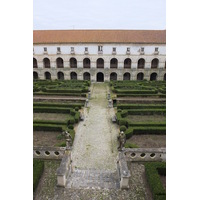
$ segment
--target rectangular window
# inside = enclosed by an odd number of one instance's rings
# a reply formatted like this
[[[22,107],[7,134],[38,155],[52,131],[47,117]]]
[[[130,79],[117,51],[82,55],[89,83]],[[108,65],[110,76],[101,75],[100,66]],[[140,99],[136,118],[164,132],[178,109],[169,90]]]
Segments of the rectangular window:
[[[88,47],[85,47],[85,51],[88,51]]]
[[[71,47],[71,51],[74,51],[74,47]]]
[[[47,51],[47,47],[44,47],[44,51]]]
[[[141,47],[141,52],[144,52],[144,47]]]
[[[113,52],[116,52],[116,47],[113,47]]]
[[[103,50],[103,46],[98,46],[98,51],[102,51]]]
[[[157,52],[158,51],[158,47],[155,47],[155,51]]]
[[[60,52],[60,47],[57,47],[57,51]]]
[[[127,51],[130,52],[130,48],[128,47],[127,46]]]

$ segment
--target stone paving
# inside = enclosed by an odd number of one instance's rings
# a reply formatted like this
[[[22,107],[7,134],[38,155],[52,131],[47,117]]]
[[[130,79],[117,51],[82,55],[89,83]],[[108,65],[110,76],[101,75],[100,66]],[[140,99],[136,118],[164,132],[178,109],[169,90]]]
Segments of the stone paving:
[[[72,154],[72,173],[68,181],[67,187],[86,188],[92,187],[93,188],[119,188],[119,177],[117,171],[117,136],[119,131],[117,125],[112,123],[111,119],[115,113],[113,108],[108,108],[108,99],[107,101],[108,85],[105,83],[93,83],[91,89],[91,98],[89,102],[89,108],[85,108],[84,111],[85,120],[79,123],[78,127],[76,129],[76,135],[73,147]],[[115,178],[112,177],[115,173]]]

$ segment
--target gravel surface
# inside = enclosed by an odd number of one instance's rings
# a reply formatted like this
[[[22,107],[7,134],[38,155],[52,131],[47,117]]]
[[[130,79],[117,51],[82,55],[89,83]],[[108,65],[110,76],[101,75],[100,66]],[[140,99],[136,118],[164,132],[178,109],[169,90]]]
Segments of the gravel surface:
[[[116,160],[118,152],[117,149],[117,144],[118,126],[112,123],[111,119],[114,114],[114,108],[108,108],[108,101],[106,98],[108,87],[106,83],[93,83],[91,90],[91,99],[89,103],[89,108],[84,109],[85,120],[82,122],[80,122],[76,130],[76,135],[73,147],[72,154],[72,158],[73,162],[72,165],[74,168],[85,169],[91,169],[112,170],[116,170]]]

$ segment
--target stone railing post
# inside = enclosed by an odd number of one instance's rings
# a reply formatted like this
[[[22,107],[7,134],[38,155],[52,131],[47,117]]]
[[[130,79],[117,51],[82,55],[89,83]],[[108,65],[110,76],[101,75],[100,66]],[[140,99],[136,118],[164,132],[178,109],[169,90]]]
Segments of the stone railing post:
[[[85,102],[85,106],[87,109],[89,101],[87,98]]]
[[[108,102],[108,107],[111,108],[113,107],[112,102],[112,100],[110,98]]]
[[[122,151],[121,153],[120,151],[119,155],[119,159],[118,164],[119,162],[120,176],[120,188],[123,189],[128,189],[129,187],[129,179],[131,175],[127,165],[126,159]]]

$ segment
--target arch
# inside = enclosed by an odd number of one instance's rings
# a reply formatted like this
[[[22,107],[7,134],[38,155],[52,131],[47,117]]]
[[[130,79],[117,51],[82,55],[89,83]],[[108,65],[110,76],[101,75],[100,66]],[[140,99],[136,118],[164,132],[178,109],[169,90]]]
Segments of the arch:
[[[57,75],[58,80],[64,80],[64,73],[62,72],[58,72]]]
[[[157,73],[152,73],[150,76],[150,81],[156,81],[157,79]]]
[[[33,59],[33,68],[38,68],[37,60],[34,58]]]
[[[90,82],[90,73],[86,72],[83,74],[83,80],[89,80]]]
[[[143,80],[144,77],[144,73],[141,72],[137,74],[137,80]]]
[[[84,58],[83,63],[83,68],[90,68],[90,59],[88,58]]]
[[[71,72],[70,75],[70,79],[73,80],[77,80],[77,73],[75,72]]]
[[[117,73],[113,72],[110,74],[110,81],[117,80]]]
[[[141,57],[138,61],[138,69],[144,69],[145,67],[145,60],[142,58]]]
[[[163,79],[165,82],[166,80],[166,74],[165,72]]]
[[[118,68],[118,60],[116,58],[112,58],[110,61],[110,68]]]
[[[74,58],[70,58],[70,68],[77,68],[77,60]]]
[[[34,71],[33,74],[33,80],[37,80],[38,78],[38,73]]]
[[[152,60],[151,65],[152,70],[153,69],[158,68],[159,62],[160,61],[156,58]]]
[[[56,64],[57,68],[64,68],[64,64],[62,63],[64,63],[62,57],[61,59],[60,57],[56,59]]]
[[[131,59],[130,58],[126,58],[124,61],[124,68],[127,69],[131,69]]]
[[[96,78],[97,82],[104,82],[104,74],[102,72],[98,72],[96,76],[98,76]]]
[[[45,79],[50,80],[51,79],[51,75],[50,72],[45,72]]]
[[[49,58],[44,58],[43,60],[43,64],[44,68],[50,68],[50,62]]]
[[[123,79],[124,80],[130,80],[130,73],[126,72],[125,74],[124,72]]]
[[[98,58],[96,62],[97,66],[97,68],[104,68],[104,60],[102,58]]]

